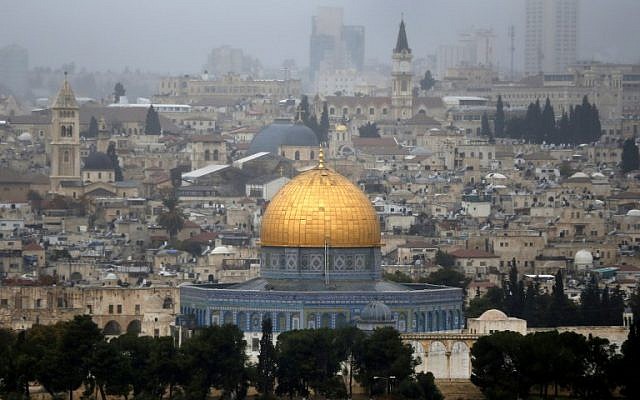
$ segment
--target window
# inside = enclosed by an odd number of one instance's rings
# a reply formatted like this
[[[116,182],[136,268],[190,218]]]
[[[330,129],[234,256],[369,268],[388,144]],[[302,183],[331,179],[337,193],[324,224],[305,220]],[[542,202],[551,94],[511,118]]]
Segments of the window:
[[[69,155],[69,151],[64,151],[63,156],[63,162],[65,162],[65,163],[69,162],[70,157]]]
[[[219,153],[217,149],[215,149],[213,153],[213,160],[216,161],[219,159]]]
[[[335,115],[335,108],[333,107],[332,106],[329,110],[329,115]]]
[[[108,307],[108,312],[109,314],[113,314],[114,310],[114,306],[110,304]]]
[[[369,115],[374,115],[375,113],[375,111],[373,107],[370,107],[369,110]]]
[[[311,151],[310,154],[310,159],[313,160],[314,160],[315,156],[315,155],[314,151]]]
[[[135,314],[138,315],[140,314],[140,310],[141,310],[140,304],[136,304],[135,307]]]
[[[205,150],[204,155],[204,157],[205,161],[209,161],[210,159],[210,152],[209,150]]]
[[[294,155],[294,159],[296,160],[300,160],[300,152],[298,151],[296,151]]]
[[[254,337],[251,341],[251,351],[256,352],[258,352],[260,349],[260,342],[259,338]]]
[[[122,314],[122,305],[118,304],[120,305],[117,305],[117,312],[118,314]]]

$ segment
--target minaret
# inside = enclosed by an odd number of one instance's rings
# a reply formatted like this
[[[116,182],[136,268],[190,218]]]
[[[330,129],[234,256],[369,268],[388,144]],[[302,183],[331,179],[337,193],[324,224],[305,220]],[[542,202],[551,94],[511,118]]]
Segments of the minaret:
[[[79,108],[72,90],[70,86],[65,72],[65,78],[62,86],[51,108],[52,113],[51,128],[51,167],[50,172],[51,192],[64,194],[60,186],[61,181],[81,181],[80,160],[80,144],[79,131],[80,127],[79,116]]]
[[[395,120],[404,120],[413,117],[412,105],[413,101],[412,84],[412,54],[408,44],[404,21],[401,20],[396,46],[393,51],[392,60],[392,93],[391,97],[392,115]]]
[[[98,121],[98,128],[97,147],[97,151],[100,152],[106,153],[108,148],[111,137],[110,133],[107,128],[107,124],[103,115]]]

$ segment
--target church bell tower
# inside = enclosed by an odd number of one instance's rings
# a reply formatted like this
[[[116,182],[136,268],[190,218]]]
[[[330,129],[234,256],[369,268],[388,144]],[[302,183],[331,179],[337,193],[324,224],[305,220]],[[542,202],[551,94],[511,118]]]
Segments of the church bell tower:
[[[404,21],[401,19],[396,45],[393,51],[392,60],[392,93],[391,97],[392,113],[395,120],[404,120],[409,119],[413,116],[412,67],[412,54],[408,44]]]
[[[66,181],[81,182],[80,159],[80,131],[79,108],[74,94],[70,86],[65,72],[65,78],[62,86],[51,108],[52,116],[51,125],[51,167],[50,172],[51,192],[65,194],[61,187],[61,183]]]

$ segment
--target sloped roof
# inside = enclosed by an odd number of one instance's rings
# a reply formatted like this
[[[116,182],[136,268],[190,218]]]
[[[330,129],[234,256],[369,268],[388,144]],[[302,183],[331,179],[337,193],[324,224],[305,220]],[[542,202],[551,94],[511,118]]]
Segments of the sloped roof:
[[[56,98],[51,108],[78,108],[78,105],[75,96],[67,79],[65,74],[65,78],[62,86],[58,93]]]
[[[399,53],[403,51],[405,51],[409,53],[411,53],[411,49],[409,47],[406,33],[404,21],[402,20],[400,24],[397,40],[397,42],[394,51],[395,53]]]

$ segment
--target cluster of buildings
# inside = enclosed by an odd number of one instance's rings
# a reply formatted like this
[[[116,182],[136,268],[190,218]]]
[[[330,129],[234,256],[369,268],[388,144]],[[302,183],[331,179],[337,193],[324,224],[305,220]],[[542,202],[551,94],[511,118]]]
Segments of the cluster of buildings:
[[[567,294],[576,298],[590,275],[597,275],[601,286],[618,286],[628,294],[636,290],[640,274],[640,184],[637,173],[620,174],[621,140],[638,134],[640,66],[590,63],[516,82],[501,83],[485,73],[488,66],[455,68],[428,93],[414,90],[413,56],[405,25],[401,22],[391,57],[392,68],[386,90],[366,96],[351,89],[310,98],[310,110],[320,117],[325,104],[330,124],[327,143],[296,118],[302,88],[298,79],[257,80],[217,71],[217,75],[166,77],[149,104],[79,102],[66,76],[50,106],[23,115],[0,115],[0,325],[21,329],[89,313],[107,336],[130,332],[156,336],[176,334],[202,326],[234,323],[244,331],[252,350],[257,350],[261,320],[272,318],[276,332],[302,328],[390,325],[407,335],[443,333],[478,335],[497,329],[527,330],[523,322],[492,312],[466,325],[462,304],[502,284],[513,264],[522,278],[540,281],[541,290],[549,290],[555,274],[562,270]],[[528,103],[548,98],[558,110],[580,103],[585,94],[598,105],[604,121],[601,141],[574,146],[537,145],[504,138],[493,140],[479,135],[481,115],[487,113],[493,120],[497,96],[503,97],[507,117],[522,115]],[[360,69],[364,33],[357,27],[345,26],[328,11],[315,18],[311,59],[319,75],[327,61]],[[461,289],[427,284],[389,282],[383,276],[400,272],[416,280],[442,268],[435,261],[438,250],[451,254],[455,268],[471,281],[465,295]],[[161,134],[148,134],[145,123],[151,105],[158,112]],[[182,214],[184,222],[173,231],[160,218],[170,212]],[[380,134],[363,137],[358,129],[375,122]],[[468,353],[456,372],[468,370]],[[452,342],[455,354],[469,350]],[[176,198],[176,211],[163,199]]]

